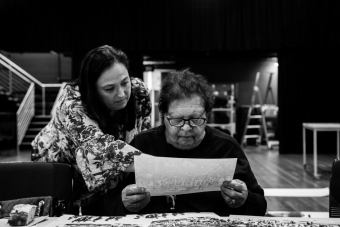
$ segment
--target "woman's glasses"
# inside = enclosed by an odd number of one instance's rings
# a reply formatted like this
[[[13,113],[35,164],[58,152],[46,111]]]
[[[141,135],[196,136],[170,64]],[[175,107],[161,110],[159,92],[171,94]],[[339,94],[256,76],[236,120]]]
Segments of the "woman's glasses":
[[[188,121],[189,125],[192,127],[201,126],[205,123],[206,119],[207,118],[201,117],[203,118],[193,118],[189,119],[177,118],[172,118],[167,115],[166,117],[168,121],[171,126],[183,127],[186,121]]]

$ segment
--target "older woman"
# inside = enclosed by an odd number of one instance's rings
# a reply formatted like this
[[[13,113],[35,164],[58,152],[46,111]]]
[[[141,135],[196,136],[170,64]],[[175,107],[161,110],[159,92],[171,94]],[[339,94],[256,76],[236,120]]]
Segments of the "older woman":
[[[143,189],[134,185],[128,185],[122,192],[122,200],[126,209],[132,212],[147,213],[192,212],[213,212],[221,216],[227,216],[231,214],[252,215],[264,215],[266,211],[267,205],[264,195],[264,191],[258,183],[252,171],[248,161],[243,151],[235,139],[228,135],[216,129],[210,127],[206,125],[207,116],[211,112],[213,104],[213,95],[211,87],[202,76],[193,74],[189,70],[172,72],[163,79],[159,100],[159,109],[163,117],[164,125],[143,132],[135,137],[130,144],[145,153],[155,156],[164,157],[193,158],[237,158],[237,164],[233,180],[229,182],[224,181],[220,188],[222,191],[206,192],[180,195],[168,197],[162,196],[158,196],[150,198],[150,194]],[[175,204],[175,210],[170,208]]]

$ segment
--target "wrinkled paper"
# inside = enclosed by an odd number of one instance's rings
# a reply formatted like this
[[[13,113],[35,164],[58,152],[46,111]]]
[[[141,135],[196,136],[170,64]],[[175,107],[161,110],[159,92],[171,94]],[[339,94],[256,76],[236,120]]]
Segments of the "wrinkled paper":
[[[223,181],[231,181],[234,175],[237,159],[238,158],[224,159],[199,159],[177,158],[157,157],[145,154],[138,156],[134,156],[134,160],[136,184],[140,187],[143,187],[150,192],[151,196],[170,195],[196,193],[210,191],[219,191]]]

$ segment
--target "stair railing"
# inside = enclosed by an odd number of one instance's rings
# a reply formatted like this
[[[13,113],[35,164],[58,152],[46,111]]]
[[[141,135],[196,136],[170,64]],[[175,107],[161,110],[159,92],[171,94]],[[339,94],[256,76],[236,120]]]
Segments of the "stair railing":
[[[18,151],[20,145],[26,132],[31,120],[33,117],[35,112],[34,103],[34,91],[35,86],[34,83],[29,80],[14,68],[6,62],[5,63],[1,57],[0,59],[0,65],[2,66],[1,71],[1,85],[8,88],[9,93],[13,94],[14,93],[25,93],[25,94],[16,113],[16,150]],[[7,73],[5,73],[4,67],[6,69]],[[6,74],[8,76],[6,79]]]
[[[41,88],[42,92],[42,115],[45,116],[46,116],[46,88],[61,87],[62,85],[61,83],[51,84],[46,84],[42,83],[34,77],[28,73],[18,66],[13,62],[0,53],[0,60],[10,66],[14,69],[24,77],[25,77],[36,85]]]
[[[63,84],[44,84],[32,76],[17,65],[13,62],[0,53],[0,65],[6,68],[7,74],[1,67],[0,76],[0,85],[7,87],[10,93],[22,93],[26,92],[16,113],[17,129],[17,152],[19,147],[31,121],[35,113],[35,85],[39,86],[42,91],[42,115],[46,117],[46,88],[57,87],[61,87]]]
[[[35,112],[34,103],[35,102],[34,97],[34,87],[35,89],[34,83],[31,83],[29,88],[25,96],[18,109],[16,114],[17,116],[17,145],[18,147],[21,143],[23,139],[28,128],[32,118],[33,118]]]

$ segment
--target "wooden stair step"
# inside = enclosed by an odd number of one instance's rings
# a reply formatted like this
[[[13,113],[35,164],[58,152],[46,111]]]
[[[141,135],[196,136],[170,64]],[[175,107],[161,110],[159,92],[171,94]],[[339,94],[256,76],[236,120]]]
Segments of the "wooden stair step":
[[[31,140],[30,142],[26,141],[28,142],[23,142],[22,141],[21,146],[31,146]]]
[[[35,135],[26,135],[25,134],[24,139],[32,139],[32,140],[37,136]]]
[[[42,128],[40,127],[38,128],[28,128],[26,132],[36,132],[36,133],[40,132]]]
[[[50,122],[48,121],[41,121],[37,122],[31,122],[31,125],[46,125]]]

